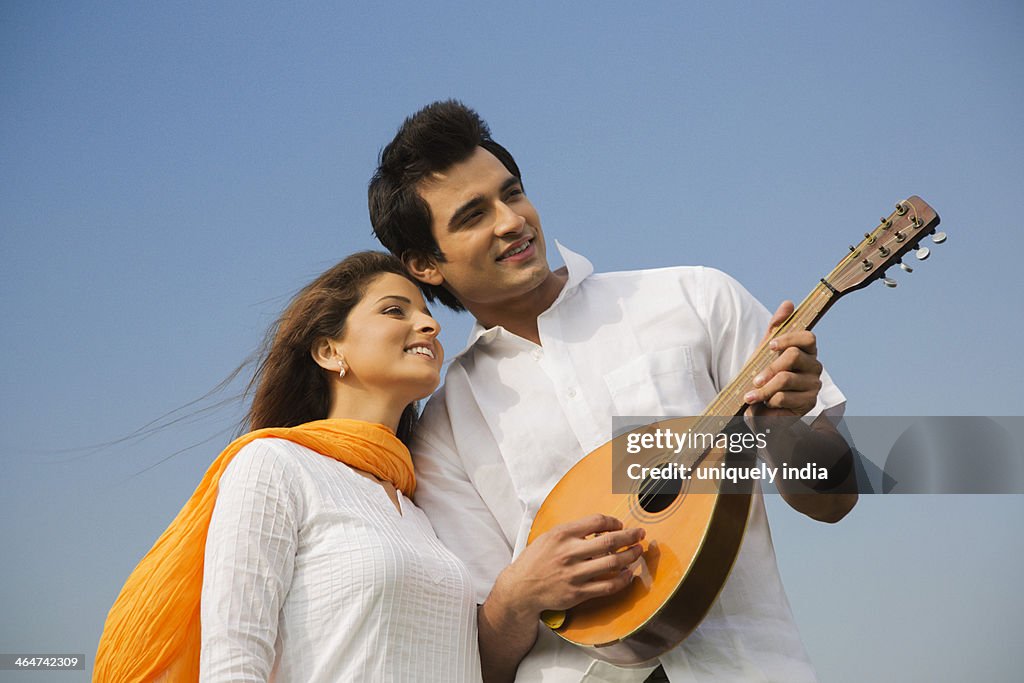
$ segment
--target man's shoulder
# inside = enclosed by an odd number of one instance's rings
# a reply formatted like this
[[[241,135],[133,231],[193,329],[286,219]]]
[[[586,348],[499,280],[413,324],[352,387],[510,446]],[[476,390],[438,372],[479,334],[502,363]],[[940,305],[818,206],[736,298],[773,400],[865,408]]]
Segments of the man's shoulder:
[[[734,278],[718,268],[704,265],[676,265],[670,266],[615,271],[595,272],[582,283],[582,285],[609,286],[626,285],[638,282],[664,283],[677,282],[686,285],[722,285],[731,286],[737,282]]]
[[[417,427],[435,422],[440,419],[447,420],[447,408],[445,404],[446,396],[446,389],[447,381],[444,381],[438,388],[427,400],[423,407],[417,422]],[[452,365],[458,362],[458,358],[452,361]],[[451,365],[447,372],[451,372]]]
[[[719,305],[723,301],[743,300],[750,296],[747,290],[732,276],[714,267],[702,265],[680,265],[674,266],[595,273],[579,284],[579,295],[566,299],[567,312],[599,311],[613,301],[617,301],[620,307],[632,308],[637,305],[645,309],[657,303],[664,306],[687,305],[701,316],[706,315],[709,306]]]
[[[413,431],[413,444],[410,450],[416,455],[422,450],[434,450],[426,448],[430,444],[436,444],[440,442],[450,442],[452,429],[446,400],[448,379],[453,371],[449,365],[445,381],[429,398],[424,405]]]
[[[698,277],[708,268],[701,265],[674,265],[670,266],[663,266],[612,271],[601,271],[595,272],[587,279],[606,280],[625,279],[655,277],[663,277],[690,276]]]

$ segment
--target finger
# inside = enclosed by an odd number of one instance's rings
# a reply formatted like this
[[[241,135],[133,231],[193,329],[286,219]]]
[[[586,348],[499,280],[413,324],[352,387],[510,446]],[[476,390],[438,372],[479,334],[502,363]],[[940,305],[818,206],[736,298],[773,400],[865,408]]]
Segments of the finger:
[[[781,409],[800,416],[807,414],[815,405],[817,401],[817,392],[779,392],[774,394],[763,403],[769,408]]]
[[[612,554],[625,547],[634,545],[644,538],[646,532],[641,528],[630,528],[606,533],[586,539],[580,545],[575,555],[581,559],[605,556]]]
[[[816,356],[817,351],[816,340],[816,335],[812,332],[808,330],[797,330],[780,334],[770,342],[770,349],[781,352],[789,348],[795,347],[811,355]]]
[[[771,407],[784,407],[788,408],[801,405],[806,402],[808,396],[812,397],[811,401],[812,406],[822,385],[819,372],[795,372],[787,370],[783,370],[767,377],[766,381],[758,388],[750,390],[744,397],[745,403],[752,404],[762,402]]]
[[[816,357],[795,347],[789,347],[780,356],[770,363],[766,370],[755,377],[755,387],[759,384],[756,380],[760,379],[760,385],[766,384],[769,378],[783,372],[820,377],[823,367]]]
[[[593,577],[598,577],[622,570],[633,564],[644,552],[643,548],[639,543],[619,551],[589,561],[588,567],[593,573]]]
[[[767,401],[777,393],[815,393],[820,389],[821,383],[820,379],[816,374],[783,370],[771,377],[760,389],[763,401]]]
[[[559,530],[563,535],[581,538],[595,534],[616,531],[622,529],[622,522],[616,518],[608,515],[594,514],[583,518],[564,523],[555,527],[552,531]]]
[[[777,329],[788,319],[795,309],[793,302],[785,299],[779,306],[769,321],[768,327],[761,343],[771,338]]]
[[[574,568],[572,584],[575,590],[585,590],[590,586],[613,578],[622,571],[632,572],[631,566],[643,553],[643,549],[639,546],[634,546],[620,552],[614,553],[582,562]]]
[[[798,372],[783,370],[771,377],[759,390],[762,402],[769,407],[792,409],[803,406],[809,402],[813,407],[822,384],[819,373],[805,372]]]
[[[591,582],[581,588],[577,593],[581,598],[579,602],[594,598],[612,595],[621,591],[629,586],[633,579],[633,574],[629,569],[624,569],[611,577]]]
[[[790,347],[785,350],[763,370],[753,378],[752,385],[756,388],[762,388],[773,378],[779,374],[785,372],[797,374],[804,374],[815,377],[820,378],[823,367],[816,357],[795,347]]]

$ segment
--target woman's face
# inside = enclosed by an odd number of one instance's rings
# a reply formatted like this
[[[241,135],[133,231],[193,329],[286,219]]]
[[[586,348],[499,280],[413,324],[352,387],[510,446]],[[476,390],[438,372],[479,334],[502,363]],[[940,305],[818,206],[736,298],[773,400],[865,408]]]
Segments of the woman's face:
[[[440,371],[443,361],[443,350],[437,336],[440,330],[439,324],[432,318],[416,285],[406,278],[392,273],[383,273],[370,282],[361,300],[349,313],[339,345],[346,364],[346,382],[357,382],[367,389],[377,389],[395,394],[405,402],[412,402],[430,394],[440,382]]]

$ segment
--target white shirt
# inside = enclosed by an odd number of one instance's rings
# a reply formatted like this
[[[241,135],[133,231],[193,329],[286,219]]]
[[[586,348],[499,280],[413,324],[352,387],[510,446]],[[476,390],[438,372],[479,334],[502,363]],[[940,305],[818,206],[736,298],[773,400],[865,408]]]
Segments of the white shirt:
[[[744,288],[720,271],[695,266],[593,275],[589,261],[559,245],[569,277],[557,300],[538,319],[540,347],[500,328],[474,328],[469,347],[450,363],[444,386],[426,405],[412,450],[418,475],[417,503],[427,512],[441,540],[468,564],[478,601],[484,600],[498,574],[524,546],[533,518],[550,489],[583,456],[612,438],[612,416],[698,416],[741,368],[765,333],[770,315]],[[795,683],[815,680],[781,583],[761,495],[755,498],[741,551],[725,587],[698,630],[660,661],[673,682],[773,681]],[[647,671],[624,670],[590,659],[585,653],[542,628],[540,641],[519,667],[519,681],[641,681]],[[825,375],[816,410],[843,404],[843,396]]]
[[[425,515],[399,492],[401,515],[381,486],[338,461],[286,440],[261,438],[243,447],[223,474],[207,539],[201,609],[202,639],[200,679],[204,681],[356,681],[476,682],[480,680],[475,604],[466,568],[438,541]]]

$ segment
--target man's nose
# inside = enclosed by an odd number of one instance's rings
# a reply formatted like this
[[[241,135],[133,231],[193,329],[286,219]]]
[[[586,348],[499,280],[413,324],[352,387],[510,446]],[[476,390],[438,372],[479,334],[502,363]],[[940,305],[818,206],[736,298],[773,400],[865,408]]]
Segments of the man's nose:
[[[499,236],[514,235],[522,232],[525,225],[525,218],[503,202],[499,202],[496,214],[495,234]]]

